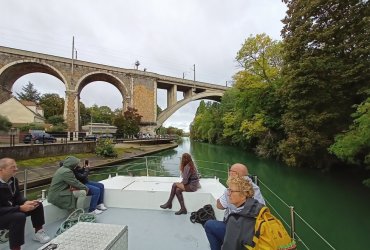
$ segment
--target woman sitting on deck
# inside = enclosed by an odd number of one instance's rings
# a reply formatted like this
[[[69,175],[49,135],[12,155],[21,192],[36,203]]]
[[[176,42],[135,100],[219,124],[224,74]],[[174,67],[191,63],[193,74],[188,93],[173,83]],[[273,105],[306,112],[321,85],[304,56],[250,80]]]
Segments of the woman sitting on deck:
[[[194,192],[200,188],[198,172],[189,153],[183,153],[180,166],[180,170],[182,177],[182,181],[180,182],[173,183],[169,199],[166,203],[160,206],[163,209],[172,209],[172,201],[173,201],[175,194],[180,204],[181,209],[174,214],[178,215],[183,214],[187,214],[187,210],[186,210],[182,193],[183,191],[188,192]]]

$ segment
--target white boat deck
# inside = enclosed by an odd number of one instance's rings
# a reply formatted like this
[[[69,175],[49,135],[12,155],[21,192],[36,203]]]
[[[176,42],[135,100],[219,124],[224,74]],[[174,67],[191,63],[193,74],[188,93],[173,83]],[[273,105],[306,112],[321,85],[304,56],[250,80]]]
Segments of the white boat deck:
[[[171,187],[173,182],[177,182],[181,179],[174,177],[137,177],[118,176],[102,181],[105,186],[105,197],[104,202],[109,209],[103,213],[97,216],[97,223],[124,225],[128,225],[128,245],[130,250],[153,249],[167,250],[210,249],[203,227],[199,224],[194,224],[190,222],[190,213],[207,204],[212,204],[215,210],[217,218],[221,220],[223,216],[223,211],[217,210],[215,206],[217,198],[222,195],[225,187],[216,179],[201,179],[201,184],[202,188],[195,192],[191,193],[183,193],[186,207],[188,211],[188,215],[176,215],[173,213],[179,209],[178,201],[175,196],[173,203],[173,208],[164,210],[158,207],[167,201]],[[46,231],[53,237],[57,229],[60,224],[67,215],[66,211],[61,210],[45,202]],[[37,249],[43,245],[32,240],[32,228],[28,219],[26,231],[26,243],[22,249],[32,250]],[[0,244],[0,250],[8,249],[8,243]]]

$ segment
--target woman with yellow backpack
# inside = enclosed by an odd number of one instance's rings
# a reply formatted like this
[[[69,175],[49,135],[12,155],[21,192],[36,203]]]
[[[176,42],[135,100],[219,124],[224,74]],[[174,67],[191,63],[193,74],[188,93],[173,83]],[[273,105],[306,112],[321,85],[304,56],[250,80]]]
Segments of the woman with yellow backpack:
[[[267,207],[261,204],[256,200],[252,198],[254,194],[253,187],[245,178],[237,176],[229,178],[227,182],[228,186],[228,194],[230,202],[236,206],[243,209],[237,213],[232,213],[228,216],[226,224],[226,231],[223,244],[221,250],[263,249],[277,249],[282,250],[295,249],[296,247],[295,243],[290,237],[283,226],[280,221],[275,218],[269,211]]]

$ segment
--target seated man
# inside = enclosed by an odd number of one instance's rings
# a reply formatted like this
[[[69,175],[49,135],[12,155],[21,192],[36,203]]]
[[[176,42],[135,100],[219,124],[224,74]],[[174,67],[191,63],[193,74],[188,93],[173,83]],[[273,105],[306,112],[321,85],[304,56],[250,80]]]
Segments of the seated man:
[[[73,169],[73,171],[77,179],[82,183],[87,186],[89,191],[87,195],[91,195],[91,200],[90,204],[89,211],[90,212],[96,215],[100,214],[101,213],[107,209],[103,203],[104,199],[104,186],[102,183],[90,181],[88,179],[89,172],[90,166],[88,160],[85,160],[85,163],[83,167],[81,167],[77,166],[77,167]]]
[[[63,165],[54,173],[48,193],[48,201],[58,207],[64,209],[71,211],[77,208],[84,209],[84,205],[86,198],[86,196],[89,188],[76,179],[73,170],[75,168],[79,165],[80,161],[79,159],[73,156],[69,156],[63,161]],[[77,202],[75,201],[77,197]]]
[[[224,238],[226,230],[226,221],[228,217],[231,213],[238,213],[244,208],[242,207],[239,208],[234,205],[230,203],[227,190],[226,188],[223,194],[217,201],[217,208],[220,209],[225,210],[224,221],[208,220],[204,225],[205,231],[211,247],[211,250],[220,249],[223,243]],[[252,181],[248,176],[248,170],[246,166],[240,163],[235,163],[230,167],[229,172],[229,177],[234,177],[239,176],[243,177],[250,182],[253,188],[254,194],[253,198],[263,205],[266,203],[263,198],[259,187],[254,183]]]
[[[11,250],[20,250],[25,241],[24,238],[24,233],[26,220],[26,216],[31,216],[31,219],[35,232],[33,239],[43,244],[50,241],[50,237],[44,232],[43,226],[45,223],[43,206],[42,203],[36,200],[28,201],[23,197],[19,190],[18,179],[14,177],[17,170],[17,166],[15,160],[10,158],[2,158],[0,161],[0,229],[9,229],[9,245]]]

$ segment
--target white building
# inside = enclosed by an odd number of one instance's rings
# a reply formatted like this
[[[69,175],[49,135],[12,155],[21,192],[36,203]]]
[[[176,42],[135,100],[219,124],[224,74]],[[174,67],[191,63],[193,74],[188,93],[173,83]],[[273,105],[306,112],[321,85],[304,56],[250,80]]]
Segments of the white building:
[[[82,126],[82,130],[91,134],[115,134],[117,130],[117,127],[106,123],[89,123],[89,124]]]
[[[28,101],[21,101],[14,97],[13,97],[0,104],[0,114],[8,118],[11,123],[15,126],[23,125],[33,123],[44,124],[45,120],[43,110],[41,107],[36,105],[36,103]]]

